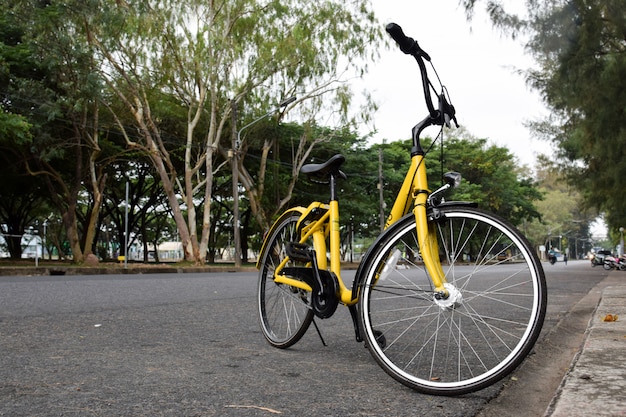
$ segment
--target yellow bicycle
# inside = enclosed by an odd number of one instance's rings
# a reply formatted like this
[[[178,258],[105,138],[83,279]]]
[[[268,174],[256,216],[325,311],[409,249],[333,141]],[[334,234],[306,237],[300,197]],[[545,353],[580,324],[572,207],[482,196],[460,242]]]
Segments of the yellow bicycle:
[[[428,189],[424,152],[419,136],[426,127],[456,124],[455,110],[442,86],[440,94],[433,89],[425,62],[431,60],[414,39],[405,36],[398,24],[389,24],[387,30],[403,52],[415,57],[420,70],[429,115],[414,127],[410,166],[387,221],[386,228],[369,249],[358,267],[352,286],[348,287],[341,278],[340,227],[336,181],[347,178],[340,168],[346,158],[337,154],[324,163],[303,165],[301,172],[330,184],[330,202],[313,202],[307,207],[294,207],[283,213],[267,233],[259,259],[258,309],[262,332],[271,345],[282,349],[291,346],[303,336],[316,317],[323,319],[332,316],[339,304],[347,306],[352,316],[357,342],[364,342],[379,365],[397,381],[420,392],[439,395],[459,395],[485,388],[512,372],[531,350],[541,330],[546,310],[547,294],[544,271],[532,247],[520,232],[506,221],[467,202],[445,202],[442,193],[460,182],[460,173],[444,174],[444,185],[434,191]],[[438,107],[434,108],[430,89],[437,97]]]

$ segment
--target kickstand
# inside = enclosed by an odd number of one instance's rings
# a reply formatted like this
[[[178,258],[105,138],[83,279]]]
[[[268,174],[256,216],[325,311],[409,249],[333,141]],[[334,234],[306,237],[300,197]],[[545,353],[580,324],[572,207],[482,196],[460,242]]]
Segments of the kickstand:
[[[317,332],[322,342],[323,346],[327,347],[327,344],[326,344],[324,339],[316,322],[314,318],[312,321]]]

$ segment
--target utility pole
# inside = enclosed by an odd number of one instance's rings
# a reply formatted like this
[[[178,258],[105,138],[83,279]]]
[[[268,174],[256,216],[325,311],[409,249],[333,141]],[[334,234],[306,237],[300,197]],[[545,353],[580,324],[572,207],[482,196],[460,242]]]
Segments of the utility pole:
[[[234,251],[234,261],[235,267],[240,267],[242,262],[241,249],[241,243],[239,223],[239,196],[238,173],[238,169],[239,141],[236,127],[237,113],[237,104],[235,101],[231,101],[232,135],[232,143],[231,156],[232,178],[233,210],[233,229]]]

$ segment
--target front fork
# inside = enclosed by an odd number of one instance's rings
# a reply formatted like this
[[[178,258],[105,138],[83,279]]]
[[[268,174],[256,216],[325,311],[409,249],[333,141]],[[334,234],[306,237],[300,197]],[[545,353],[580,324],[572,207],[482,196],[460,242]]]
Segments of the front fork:
[[[426,205],[423,205],[416,205],[414,212],[415,217],[419,247],[424,264],[432,282],[435,288],[435,297],[439,299],[446,299],[449,295],[448,291],[444,286],[446,280],[440,260],[439,248],[437,236],[436,222],[427,222]]]
[[[413,211],[415,218],[419,248],[421,253],[422,259],[435,289],[435,297],[438,299],[447,299],[449,295],[448,291],[444,286],[446,279],[441,265],[437,233],[436,222],[432,221],[429,222],[427,212],[429,191],[415,188],[413,189],[414,205]],[[417,174],[418,178],[415,184],[426,184],[426,170],[423,166],[422,169],[418,169]],[[418,177],[423,176],[423,178]]]

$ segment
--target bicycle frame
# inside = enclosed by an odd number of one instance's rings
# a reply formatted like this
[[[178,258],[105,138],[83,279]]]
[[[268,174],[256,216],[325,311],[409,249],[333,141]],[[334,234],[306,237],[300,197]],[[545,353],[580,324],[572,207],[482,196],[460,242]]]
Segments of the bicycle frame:
[[[418,145],[412,153],[411,163],[386,223],[385,229],[408,213],[413,201],[413,212],[416,218],[417,232],[422,259],[434,285],[436,294],[447,294],[444,284],[445,278],[439,258],[437,237],[427,219],[427,201],[430,194],[427,181],[426,168],[424,161],[424,153]],[[340,251],[340,233],[339,204],[337,200],[332,200],[327,204],[317,202],[311,203],[307,208],[297,207],[290,210],[301,213],[297,228],[300,232],[300,244],[312,238],[319,270],[328,270],[326,239],[329,238],[330,271],[336,276],[339,288],[337,295],[341,303],[349,306],[358,303],[358,298],[353,290],[348,288],[341,278]],[[273,273],[275,282],[288,285],[308,291],[312,291],[311,287],[303,281],[279,274],[290,258],[286,257]],[[307,223],[312,216],[317,218]]]

